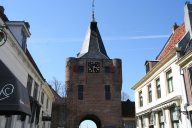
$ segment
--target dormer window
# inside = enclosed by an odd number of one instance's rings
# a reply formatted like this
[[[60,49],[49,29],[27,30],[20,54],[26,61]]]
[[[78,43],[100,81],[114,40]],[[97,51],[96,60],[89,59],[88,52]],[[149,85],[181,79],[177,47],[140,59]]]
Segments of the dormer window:
[[[148,62],[146,65],[146,73],[148,73],[150,69],[149,64]]]
[[[21,41],[20,44],[21,42],[20,46],[23,48],[21,49],[24,49],[26,48],[26,44],[27,38],[23,30],[21,32]]]
[[[152,70],[152,68],[159,62],[157,60],[153,61],[149,61],[149,60],[145,62],[146,72],[147,73]]]
[[[6,24],[10,30],[12,34],[15,38],[17,41],[17,42],[25,52],[26,48],[27,44],[26,46],[27,37],[31,36],[30,35],[29,28],[29,24],[27,22],[21,21],[9,21],[7,22],[6,23]]]

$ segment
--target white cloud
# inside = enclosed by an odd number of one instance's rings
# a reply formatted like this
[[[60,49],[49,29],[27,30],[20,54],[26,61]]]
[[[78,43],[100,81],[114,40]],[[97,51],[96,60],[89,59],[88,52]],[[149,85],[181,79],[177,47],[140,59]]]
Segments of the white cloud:
[[[152,39],[168,38],[170,36],[168,35],[146,35],[142,36],[125,36],[109,37],[103,37],[101,38],[105,41],[120,41],[135,40],[151,39]],[[77,38],[75,37],[73,38],[33,38],[35,39],[31,38],[30,37],[30,42],[35,43],[65,43],[78,42],[82,42],[85,40],[81,38]]]
[[[150,39],[154,39],[167,38],[170,36],[168,35],[146,35],[144,36],[130,36],[124,37],[126,36],[122,37],[124,36],[120,37],[114,37],[110,38],[110,37],[105,39],[105,40],[112,41],[120,41],[133,40],[137,40]]]

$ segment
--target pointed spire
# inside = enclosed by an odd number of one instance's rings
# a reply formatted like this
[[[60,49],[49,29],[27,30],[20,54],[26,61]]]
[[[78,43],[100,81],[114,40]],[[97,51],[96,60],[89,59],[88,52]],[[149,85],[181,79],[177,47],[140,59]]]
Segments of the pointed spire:
[[[88,29],[88,32],[87,33],[84,41],[83,44],[81,51],[77,55],[78,58],[92,58],[105,59],[109,59],[108,55],[107,54],[101,37],[97,26],[97,22],[95,20],[95,0],[93,0],[92,3],[92,20]]]
[[[97,26],[97,22],[93,21],[95,22],[92,21],[88,29],[88,31],[85,38],[82,48],[80,52],[77,56],[79,58],[90,58],[105,59],[109,59],[109,58],[106,51],[101,37]]]

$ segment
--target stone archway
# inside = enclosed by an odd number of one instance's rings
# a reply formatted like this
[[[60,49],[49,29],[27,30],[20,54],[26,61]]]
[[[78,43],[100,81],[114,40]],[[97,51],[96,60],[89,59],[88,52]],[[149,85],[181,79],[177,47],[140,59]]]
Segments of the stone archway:
[[[97,128],[101,128],[102,124],[101,126],[101,121],[100,120],[97,116],[93,115],[87,115],[85,116],[81,119],[80,120],[78,124],[78,127],[81,123],[82,122],[86,120],[90,120],[94,122],[96,124]]]

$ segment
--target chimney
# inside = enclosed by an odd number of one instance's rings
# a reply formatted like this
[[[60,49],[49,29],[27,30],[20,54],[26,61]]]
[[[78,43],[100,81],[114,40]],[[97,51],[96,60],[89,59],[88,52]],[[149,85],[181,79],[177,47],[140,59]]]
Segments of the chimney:
[[[174,23],[173,28],[172,26],[172,31],[174,34],[175,30],[179,27],[177,24],[177,23]]]

